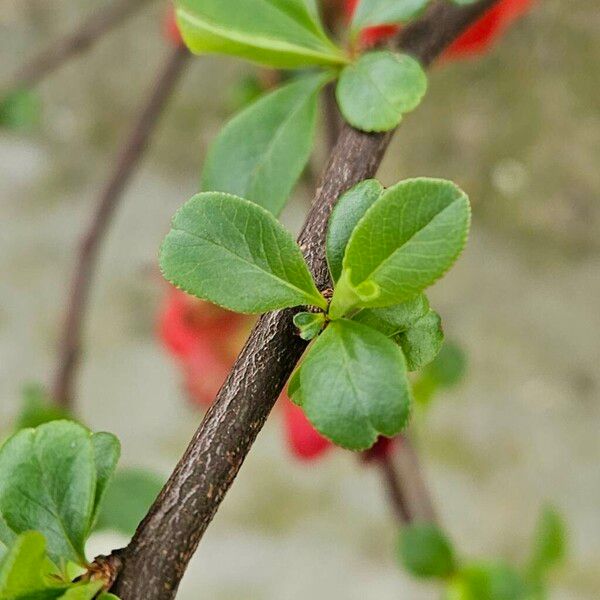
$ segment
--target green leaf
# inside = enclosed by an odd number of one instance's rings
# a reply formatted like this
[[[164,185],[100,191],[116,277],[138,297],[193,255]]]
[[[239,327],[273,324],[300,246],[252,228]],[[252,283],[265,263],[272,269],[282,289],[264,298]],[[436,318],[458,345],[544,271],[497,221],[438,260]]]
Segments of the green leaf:
[[[43,572],[46,565],[45,538],[40,532],[30,531],[18,537],[0,564],[0,598],[18,597],[25,593],[42,589],[46,586]]]
[[[16,536],[30,530],[40,531],[46,538],[50,558],[57,564],[62,565],[69,561],[82,565],[87,565],[84,549],[95,511],[109,479],[119,454],[119,443],[113,436],[105,433],[93,434],[79,424],[67,421],[53,421],[33,429],[23,429],[7,440],[0,450],[0,540],[4,547],[14,543]]]
[[[97,530],[114,530],[129,536],[133,535],[137,527],[158,495],[164,483],[163,478],[149,471],[138,469],[118,470],[110,483],[101,507],[96,527]]]
[[[380,197],[384,190],[383,186],[375,179],[369,179],[361,182],[343,194],[339,199],[333,211],[329,221],[326,248],[328,266],[334,283],[339,279],[342,269],[342,262],[347,243],[356,225],[370,206]]]
[[[322,313],[318,313],[300,312],[295,315],[293,319],[294,325],[298,328],[300,337],[305,340],[311,340],[319,335],[325,324],[325,315]]]
[[[457,186],[445,180],[420,178],[404,181],[390,188],[375,202],[356,226],[348,243],[343,262],[343,274],[334,292],[329,312],[332,318],[338,318],[350,310],[352,305],[366,307],[385,307],[410,299],[440,278],[453,264],[464,247],[467,238],[470,220],[470,209],[467,197]],[[378,291],[370,296],[361,292],[370,288]]]
[[[425,373],[435,381],[436,385],[447,388],[457,385],[461,381],[465,374],[467,360],[464,351],[455,343],[446,341],[442,347],[439,354],[433,362],[426,367]]]
[[[232,119],[221,131],[208,152],[204,166],[201,185],[203,190],[227,192],[246,198],[262,206],[277,216],[282,210],[294,186],[306,165],[313,147],[317,111],[318,93],[331,75],[319,73],[302,77],[261,98]]]
[[[401,532],[398,549],[400,560],[404,566],[412,575],[422,578],[448,578],[455,573],[457,566],[453,549],[450,542],[442,531],[436,525],[425,523],[407,525]]]
[[[348,59],[343,53],[325,34],[319,20],[315,0],[246,0],[234,3],[222,0],[176,0],[177,21],[185,42],[193,53],[219,53],[237,56],[264,65],[282,68],[301,68],[314,65],[336,65],[346,63]]]
[[[405,331],[415,324],[418,320],[429,312],[429,302],[427,298],[424,294],[419,294],[399,304],[383,308],[363,309],[354,316],[353,320],[357,321],[376,329],[389,337],[395,336]]]
[[[71,586],[61,597],[60,595],[61,600],[93,600],[104,585],[104,581],[95,581],[93,582],[80,584]]]
[[[100,506],[114,472],[120,456],[121,449],[119,441],[114,435],[105,432],[101,432],[93,435],[91,439],[93,448],[96,472],[96,485],[93,512],[90,527],[91,528],[96,520]]]
[[[360,0],[353,17],[351,28],[353,35],[357,35],[360,31],[366,27],[402,23],[407,21],[414,17],[428,4],[429,0]]]
[[[298,405],[298,406],[302,406],[302,401],[300,385],[301,385],[300,378],[300,367],[297,367],[290,377],[288,381],[287,394],[291,401]]]
[[[113,594],[109,593],[102,593],[98,598],[98,600],[119,600],[121,599],[117,596]]]
[[[0,450],[0,513],[11,530],[18,534],[28,530],[39,530],[47,539],[49,556],[59,565],[63,558],[85,565],[84,545],[91,519],[96,483],[93,452],[89,432],[80,425],[65,421],[54,421],[34,429],[24,429],[7,440]]]
[[[41,101],[38,94],[30,90],[17,90],[0,99],[0,126],[15,131],[31,131],[40,123],[41,105]]]
[[[364,325],[346,320],[331,322],[309,350],[300,370],[300,379],[302,394],[302,407],[313,426],[323,435],[342,447],[354,450],[363,450],[372,446],[380,434],[389,437],[396,435],[406,424],[409,414],[410,400],[405,361],[400,348],[381,333]]]
[[[160,264],[164,277],[178,287],[191,294],[237,312],[248,313],[261,313],[275,309],[310,304],[326,309],[328,304],[316,288],[300,250],[291,236],[269,212],[249,201],[223,193],[202,193],[195,196],[178,211],[173,219],[172,228],[161,247]]]
[[[529,600],[529,594],[524,581],[514,569],[502,563],[477,563],[466,567],[450,582],[446,596],[446,600]]]
[[[354,63],[349,65],[343,69],[336,90],[336,95],[341,112],[346,121],[355,128],[368,132],[378,132],[391,130],[399,124],[403,115],[415,109],[420,103],[427,89],[427,76],[418,62],[406,54],[397,54],[387,51],[376,51],[364,54]]]
[[[547,506],[543,510],[539,518],[536,528],[532,553],[529,570],[532,577],[538,579],[543,579],[548,571],[560,564],[564,560],[566,553],[566,526],[560,514],[552,506]]]
[[[396,341],[400,344],[404,353],[409,371],[415,371],[420,369],[433,361],[438,354],[443,344],[444,338],[440,315],[431,309],[426,315],[422,317],[408,329],[395,337]]]
[[[36,427],[42,424],[56,420],[70,419],[68,412],[52,404],[49,399],[43,387],[34,383],[25,387],[22,394],[23,402],[20,414],[18,415],[16,425],[16,430],[23,429],[30,427]]]

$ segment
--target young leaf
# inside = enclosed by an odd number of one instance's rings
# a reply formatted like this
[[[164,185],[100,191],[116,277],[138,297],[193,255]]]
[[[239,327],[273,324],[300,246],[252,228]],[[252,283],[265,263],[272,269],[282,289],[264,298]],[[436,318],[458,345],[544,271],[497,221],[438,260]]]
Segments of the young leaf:
[[[60,600],[91,600],[95,598],[104,585],[104,582],[100,580],[81,584],[77,584],[70,586],[62,596],[60,596]]]
[[[342,114],[347,122],[355,128],[368,132],[379,132],[393,129],[401,122],[402,115],[415,109],[425,94],[427,87],[427,76],[418,62],[406,54],[397,54],[387,51],[376,51],[364,54],[354,63],[344,68],[336,88],[336,96]]]
[[[322,330],[325,323],[325,315],[322,313],[318,313],[300,312],[295,315],[293,319],[294,325],[298,328],[300,337],[305,340],[310,340],[316,337],[320,332]]]
[[[425,294],[419,294],[399,304],[383,308],[363,309],[354,316],[353,320],[357,321],[376,329],[389,337],[395,336],[407,330],[415,324],[418,320],[429,312],[429,302]]]
[[[208,152],[203,170],[201,186],[203,190],[227,192],[246,198],[262,206],[275,215],[279,214],[289,197],[291,191],[307,163],[313,146],[317,110],[318,92],[331,76],[320,73],[302,77],[261,98],[232,119],[221,131]]]
[[[241,3],[230,0],[176,0],[177,22],[185,42],[193,53],[218,53],[232,55],[265,65],[280,68],[301,68],[314,65],[335,65],[347,63],[347,59],[341,50],[326,36],[320,23],[314,0],[245,0]]]
[[[22,430],[7,440],[0,450],[0,513],[10,529],[18,534],[28,530],[39,530],[47,539],[49,556],[58,564],[64,559],[85,565],[84,546],[92,514],[96,481],[93,452],[89,432],[81,426],[68,421],[53,421],[37,428]]]
[[[566,553],[566,528],[563,520],[560,514],[552,507],[545,507],[540,516],[536,528],[532,556],[530,562],[530,573],[535,578],[543,578],[547,572],[563,561]]]
[[[364,450],[373,445],[380,434],[390,437],[400,432],[408,420],[410,399],[405,360],[399,347],[382,334],[364,325],[346,320],[331,322],[309,350],[300,370],[300,382],[302,393],[302,407],[313,426],[323,435],[339,445],[352,450]]]
[[[361,30],[367,27],[400,23],[406,22],[415,16],[428,4],[429,0],[360,0],[353,17],[351,28],[353,35],[357,35]]]
[[[435,311],[430,310],[426,315],[422,317],[408,329],[397,335],[395,339],[400,345],[404,353],[409,371],[415,371],[420,369],[433,361],[439,352],[443,344],[444,336],[441,324],[441,318]]]
[[[288,380],[287,391],[288,396],[292,402],[299,406],[302,406],[302,401],[300,385],[300,367],[297,367]]]
[[[512,568],[502,563],[476,563],[463,568],[449,583],[447,595],[448,600],[531,600],[525,583],[519,574]]]
[[[355,292],[354,305],[366,307],[384,307],[402,302],[418,294],[442,276],[453,264],[464,247],[470,223],[470,209],[467,197],[456,185],[444,180],[420,178],[402,182],[388,189],[371,207],[357,225],[348,243],[343,263],[345,277],[341,277],[334,292],[330,308],[330,315],[334,318],[344,314],[352,307],[347,305]],[[379,294],[373,293],[370,300],[362,291],[368,288],[375,288]]]
[[[7,599],[34,597],[45,597],[40,593],[48,587],[46,582],[47,568],[46,545],[44,537],[40,532],[31,531],[23,534],[18,537],[0,564],[0,598]]]
[[[457,566],[453,549],[450,542],[445,535],[436,525],[424,523],[407,525],[401,532],[398,549],[399,557],[402,564],[412,575],[422,578],[447,578],[455,573]]]
[[[171,230],[163,243],[160,254],[160,266],[165,278],[179,288],[191,294],[237,312],[248,313],[261,313],[281,308],[310,304],[326,309],[328,304],[317,290],[300,250],[291,236],[268,211],[249,201],[225,193],[200,193],[189,200],[174,216]]]
[[[369,179],[361,182],[343,194],[339,199],[333,211],[329,221],[326,246],[327,261],[333,281],[337,282],[342,270],[342,262],[346,246],[353,230],[368,208],[380,197],[384,190],[383,186],[375,179]]]
[[[139,524],[158,495],[164,483],[163,479],[152,472],[136,469],[119,470],[111,480],[102,504],[96,526],[96,530],[115,530],[131,537]]]

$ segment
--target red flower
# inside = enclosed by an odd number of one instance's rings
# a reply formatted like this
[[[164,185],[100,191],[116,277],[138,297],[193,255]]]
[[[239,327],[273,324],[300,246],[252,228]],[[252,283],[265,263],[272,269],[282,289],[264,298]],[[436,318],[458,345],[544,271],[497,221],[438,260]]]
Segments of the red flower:
[[[178,290],[172,288],[169,292],[159,315],[158,326],[158,334],[168,351],[178,360],[183,372],[187,388],[191,398],[202,405],[210,405],[223,382],[234,361],[239,345],[238,341],[247,320],[244,316],[233,313],[213,305],[193,298]]]
[[[330,449],[333,445],[330,441],[321,436],[313,427],[304,414],[301,408],[294,404],[286,397],[284,401],[286,436],[289,448],[296,457],[303,460],[311,460],[320,457]]]
[[[178,26],[176,20],[174,7],[170,6],[168,11],[163,20],[163,33],[166,40],[170,42],[175,46],[182,46],[184,43]]]
[[[513,22],[525,14],[532,7],[534,0],[501,0],[465,31],[447,48],[441,58],[456,59],[485,53],[504,33]],[[401,29],[397,26],[387,25],[367,28],[361,32],[360,42],[363,47],[370,47],[394,35]],[[358,4],[359,0],[346,0],[346,14],[351,17]]]

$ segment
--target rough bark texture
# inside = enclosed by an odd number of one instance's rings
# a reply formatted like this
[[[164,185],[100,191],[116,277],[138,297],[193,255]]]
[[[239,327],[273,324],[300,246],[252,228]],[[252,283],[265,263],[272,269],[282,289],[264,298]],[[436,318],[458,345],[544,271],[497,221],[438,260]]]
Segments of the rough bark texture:
[[[206,415],[175,470],[127,548],[116,552],[123,565],[112,591],[125,600],[168,600],[173,598],[190,559],[249,451],[306,345],[295,333],[292,321],[292,311],[284,310],[265,315],[259,320],[214,403]],[[326,226],[332,209],[340,194],[363,179],[374,176],[393,133],[366,134],[344,126],[316,193],[314,202],[298,240],[320,288],[325,289],[330,285],[324,253]],[[425,65],[429,65],[463,29],[494,4],[496,0],[483,0],[467,7],[437,1],[421,19],[405,29],[397,46],[415,56]]]
[[[86,310],[94,269],[101,243],[124,190],[142,157],[161,114],[175,87],[184,66],[190,55],[187,49],[182,46],[172,50],[137,118],[129,135],[117,159],[113,170],[99,196],[90,224],[81,241],[69,294],[62,333],[59,345],[58,362],[51,391],[53,400],[58,405],[71,410],[72,405],[74,381],[81,350],[83,320]]]

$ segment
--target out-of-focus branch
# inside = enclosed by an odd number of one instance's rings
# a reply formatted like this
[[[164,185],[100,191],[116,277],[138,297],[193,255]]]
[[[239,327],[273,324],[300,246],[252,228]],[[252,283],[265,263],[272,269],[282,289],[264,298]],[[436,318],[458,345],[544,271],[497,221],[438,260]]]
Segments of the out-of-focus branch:
[[[81,353],[82,326],[87,306],[90,288],[99,248],[124,189],[134,172],[148,145],[150,137],[156,128],[159,118],[177,83],[190,54],[184,46],[178,46],[171,51],[145,103],[141,108],[137,119],[117,158],[114,168],[98,198],[91,221],[85,234],[81,240],[68,298],[68,302],[60,342],[57,367],[51,391],[55,404],[71,409],[73,394],[74,380]]]
[[[99,9],[79,26],[75,31],[54,42],[19,68],[7,85],[0,86],[0,97],[14,90],[28,88],[36,84],[47,75],[66,62],[71,58],[85,51],[97,40],[114,27],[120,24],[128,17],[132,15],[149,0],[113,0],[112,4]]]
[[[113,553],[114,566],[118,572],[113,591],[124,600],[170,600],[174,597],[191,557],[229,488],[291,373],[307,345],[296,335],[292,321],[293,311],[283,310],[264,315],[258,322],[212,406],[207,413],[172,475],[127,547]],[[364,179],[374,176],[393,134],[366,134],[344,125],[316,193],[315,199],[299,238],[299,242],[319,287],[324,290],[331,285],[325,258],[325,235],[330,214],[341,193]],[[447,2],[435,2],[422,18],[405,28],[399,39],[398,47],[415,56],[427,67],[469,25],[495,4],[497,0],[480,0],[473,4],[461,7]]]

